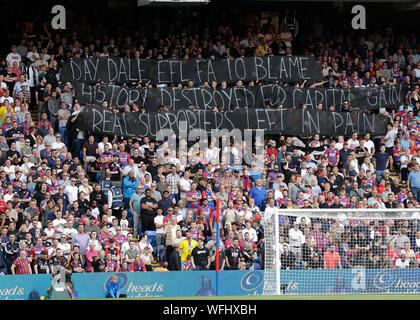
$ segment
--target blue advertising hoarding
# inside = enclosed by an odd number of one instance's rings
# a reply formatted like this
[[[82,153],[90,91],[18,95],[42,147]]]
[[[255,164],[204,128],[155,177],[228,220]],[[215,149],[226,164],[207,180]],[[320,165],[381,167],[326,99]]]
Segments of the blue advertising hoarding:
[[[282,291],[286,294],[298,295],[303,294],[341,294],[386,293],[420,293],[420,269],[378,269],[304,270],[282,270],[280,275]],[[151,297],[202,296],[215,295],[216,275],[214,271],[198,271],[196,272],[139,272],[117,273],[121,282],[121,292],[132,298]],[[264,271],[221,271],[219,275],[219,296],[240,295],[262,295],[264,285]],[[2,275],[0,279],[0,299],[20,299],[27,300],[31,292],[37,291],[41,297],[46,294],[46,289],[51,285],[51,275]],[[112,273],[87,273],[73,275],[75,295],[80,299],[104,298],[107,281],[111,280]]]

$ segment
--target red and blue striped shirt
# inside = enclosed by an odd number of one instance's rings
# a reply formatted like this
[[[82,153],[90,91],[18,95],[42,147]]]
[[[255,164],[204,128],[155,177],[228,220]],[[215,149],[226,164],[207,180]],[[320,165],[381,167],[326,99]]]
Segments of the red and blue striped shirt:
[[[113,155],[109,153],[103,153],[100,155],[100,159],[107,160],[112,159],[113,157]],[[102,166],[103,170],[104,169],[108,168],[109,164],[110,163],[103,163]]]
[[[202,211],[205,215],[206,216],[210,216],[210,214],[211,214],[213,210],[209,205],[205,206],[201,205],[203,206],[199,206],[199,207],[196,214],[197,214],[197,218],[199,216]]]
[[[118,153],[119,157],[119,162],[120,164],[123,168],[128,165],[129,161],[131,158],[131,156],[126,152],[120,152]]]
[[[367,180],[367,184],[372,186],[376,186],[376,182],[375,179],[371,178],[368,178]]]
[[[199,200],[195,201],[188,201],[187,208],[196,209],[198,209],[200,202]],[[199,191],[197,190],[191,191],[193,190],[186,192],[187,198],[191,198],[191,197],[195,196],[197,197],[201,195]]]
[[[203,191],[202,192],[202,197],[205,198],[213,197],[213,192],[211,191],[205,190]],[[208,202],[208,206],[209,205],[211,209],[215,209],[214,202],[213,200],[209,200]]]
[[[128,272],[131,270],[127,267],[125,267],[121,266],[118,271],[119,272]]]
[[[127,238],[126,236],[122,234],[120,235],[116,234],[114,237],[114,240],[117,246],[120,247],[121,247],[124,242],[125,242]]]
[[[339,203],[344,206],[348,206],[350,202],[350,198],[345,196],[340,196],[339,199]]]
[[[51,122],[50,122],[47,120],[43,121],[45,120],[42,120],[38,122],[37,125],[38,128],[43,127],[43,123],[46,122],[48,122],[49,127],[52,127]]]
[[[107,234],[105,233],[99,233],[98,235],[98,239],[100,243],[104,246],[105,246],[105,244],[109,239]]]
[[[137,263],[138,262],[135,262],[131,264],[130,270],[131,272],[136,271],[140,271],[145,272],[147,271],[145,267],[145,264],[141,262]]]
[[[408,200],[408,196],[407,193],[399,192],[397,195],[397,203],[399,204],[406,200],[407,198]]]
[[[338,161],[339,151],[337,148],[331,148],[331,147],[326,150],[326,153],[328,161],[334,165],[337,165]]]
[[[303,207],[304,205],[304,200],[297,199],[296,202],[296,203],[299,207]]]
[[[3,135],[5,136],[7,131],[13,127],[10,125],[6,125],[6,124],[2,126]]]
[[[37,245],[33,247],[31,251],[31,255],[34,257],[39,258],[41,256],[41,252],[46,251],[46,250],[45,246],[42,245],[40,246]]]
[[[108,268],[108,272],[117,272],[118,268],[117,262],[113,261],[108,261],[107,260],[106,265]]]

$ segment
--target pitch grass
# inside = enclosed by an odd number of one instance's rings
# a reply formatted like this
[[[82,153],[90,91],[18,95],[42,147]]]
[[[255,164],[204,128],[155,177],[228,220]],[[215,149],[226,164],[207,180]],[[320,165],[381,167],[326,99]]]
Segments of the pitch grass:
[[[340,295],[291,295],[269,296],[222,296],[200,297],[169,297],[147,298],[136,298],[131,300],[145,299],[156,300],[183,300],[181,301],[190,300],[223,300],[221,301],[230,300],[420,300],[420,294],[361,294],[357,295],[349,294],[344,294]]]

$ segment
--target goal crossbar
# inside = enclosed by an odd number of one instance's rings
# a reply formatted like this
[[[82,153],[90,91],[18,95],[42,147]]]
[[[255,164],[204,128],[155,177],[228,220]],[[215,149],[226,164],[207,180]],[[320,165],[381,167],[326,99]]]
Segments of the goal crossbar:
[[[291,216],[295,217],[302,216],[306,216],[315,218],[342,219],[355,219],[364,220],[379,219],[383,220],[390,219],[420,219],[420,208],[410,208],[408,209],[278,209],[278,214],[281,216]],[[267,219],[272,219],[271,215],[267,215]]]

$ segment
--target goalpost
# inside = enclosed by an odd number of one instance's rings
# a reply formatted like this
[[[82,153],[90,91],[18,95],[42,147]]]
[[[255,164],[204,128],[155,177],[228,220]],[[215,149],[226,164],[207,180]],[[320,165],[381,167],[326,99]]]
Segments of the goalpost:
[[[265,238],[264,281],[263,295],[302,294],[310,295],[329,294],[420,293],[420,209],[278,209],[265,214],[263,220]]]

